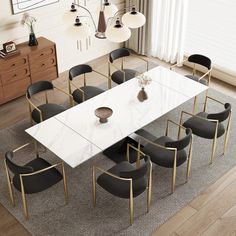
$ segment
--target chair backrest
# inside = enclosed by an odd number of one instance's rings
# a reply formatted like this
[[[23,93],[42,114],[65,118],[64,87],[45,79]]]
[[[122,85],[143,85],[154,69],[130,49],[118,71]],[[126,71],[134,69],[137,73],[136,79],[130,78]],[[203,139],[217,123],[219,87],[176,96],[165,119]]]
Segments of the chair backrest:
[[[165,145],[166,147],[175,148],[179,151],[180,150],[182,150],[188,146],[191,140],[192,134],[192,130],[189,128],[188,127],[185,131],[186,135],[182,138],[176,141],[168,142],[165,143]]]
[[[125,48],[119,48],[121,49],[117,49],[113,51],[109,54],[109,59],[112,64],[114,60],[118,59],[123,57],[130,56],[130,52],[129,49]]]
[[[221,112],[217,113],[212,113],[208,114],[207,118],[210,119],[214,119],[220,121],[218,122],[222,122],[224,121],[228,118],[231,111],[231,104],[227,103],[224,105],[225,109],[225,110]]]
[[[54,86],[53,85],[50,81],[38,81],[38,82],[31,84],[27,89],[27,94],[28,98],[31,98],[33,95],[43,91],[49,90],[53,90]]]
[[[199,54],[194,54],[192,55],[191,55],[188,57],[188,61],[194,63],[198,64],[205,67],[209,70],[211,69],[211,62],[210,58],[207,57],[203,55]]]
[[[92,72],[92,67],[86,64],[82,64],[75,66],[70,69],[69,72],[69,79],[72,80],[73,80],[73,78],[83,74]]]
[[[33,172],[33,168],[29,166],[20,166],[14,163],[12,160],[14,156],[14,153],[11,151],[7,151],[5,154],[5,160],[8,168],[12,173],[17,174],[26,174],[31,173]]]
[[[144,156],[145,163],[144,163],[138,168],[134,170],[130,171],[124,171],[120,172],[120,177],[127,178],[137,179],[141,178],[145,176],[149,168],[150,164],[150,157],[146,155],[147,156]]]

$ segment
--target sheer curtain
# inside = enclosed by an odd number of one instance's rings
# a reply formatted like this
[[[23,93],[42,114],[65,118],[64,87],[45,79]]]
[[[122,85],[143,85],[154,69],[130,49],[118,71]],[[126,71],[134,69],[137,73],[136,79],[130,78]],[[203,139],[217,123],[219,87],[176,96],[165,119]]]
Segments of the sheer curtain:
[[[152,16],[151,37],[151,42],[149,54],[152,56],[157,57],[168,62],[174,63],[175,62],[179,62],[183,59],[184,53],[184,44],[185,34],[187,22],[187,14],[188,0],[153,0]]]

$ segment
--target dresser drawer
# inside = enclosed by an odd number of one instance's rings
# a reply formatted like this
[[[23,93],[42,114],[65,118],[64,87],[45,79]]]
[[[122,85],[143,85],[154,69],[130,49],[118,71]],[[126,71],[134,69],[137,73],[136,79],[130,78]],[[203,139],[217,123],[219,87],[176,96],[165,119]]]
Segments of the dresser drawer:
[[[30,84],[30,77],[26,77],[25,79],[16,81],[3,86],[3,90],[4,100],[10,100],[16,98],[25,94],[27,89]]]
[[[32,73],[31,76],[31,81],[32,83],[42,80],[46,80],[50,81],[56,79],[58,77],[57,68],[58,67],[54,66],[42,72],[36,73]]]
[[[30,62],[30,63],[34,63],[38,61],[47,59],[49,57],[54,57],[55,55],[55,47],[53,46],[49,47],[48,47],[38,51],[35,53],[30,54],[29,58]]]
[[[42,61],[35,61],[35,63],[33,64],[31,64],[31,72],[32,74],[42,72],[56,65],[56,61],[55,57],[51,57]]]
[[[22,67],[21,67],[17,69],[9,71],[5,73],[1,73],[1,77],[2,85],[5,85],[15,81],[23,79],[29,76],[30,75],[29,66],[27,65]]]
[[[10,59],[2,60],[0,62],[0,73],[6,72],[10,70],[13,70],[19,67],[26,65],[28,65],[28,60],[27,56],[17,56]]]

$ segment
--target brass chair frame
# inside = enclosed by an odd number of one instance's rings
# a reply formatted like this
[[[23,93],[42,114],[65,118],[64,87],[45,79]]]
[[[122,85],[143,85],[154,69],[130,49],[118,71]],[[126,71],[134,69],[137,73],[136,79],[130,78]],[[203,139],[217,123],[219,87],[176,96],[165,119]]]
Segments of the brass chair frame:
[[[153,142],[145,138],[140,136],[138,146],[141,147],[141,142],[144,141],[156,147],[160,148],[174,152],[174,161],[172,173],[172,189],[171,187],[172,194],[175,190],[176,177],[177,167],[177,148],[173,148],[167,147],[164,146]],[[187,160],[187,166],[186,179],[186,183],[188,182],[190,174],[192,158],[192,149],[193,141],[193,137],[192,135],[189,147],[188,155]],[[165,134],[167,136],[169,132],[169,125],[170,123],[178,127],[178,138],[179,140],[181,129],[186,131],[186,128],[179,124],[171,120],[167,120],[167,124]]]
[[[31,126],[32,124],[33,126],[34,122],[32,118],[32,114],[31,116],[33,109],[35,109],[39,112],[40,118],[40,122],[44,121],[43,120],[42,112],[31,100],[28,96],[27,92],[26,95],[26,99],[28,102],[29,106],[29,110],[31,122]],[[57,87],[53,85],[54,89],[55,89],[64,94],[68,96],[69,96],[70,100],[70,103],[71,107],[74,106],[74,103],[72,95]],[[45,97],[45,103],[48,104],[48,91],[44,91]]]
[[[69,93],[72,97],[73,102],[74,100],[73,101],[72,90],[72,86],[76,88],[82,95],[83,103],[85,100],[85,94],[83,90],[75,84],[72,80],[68,79],[69,91]],[[110,80],[109,82],[110,78],[109,77],[100,72],[93,69],[92,68],[92,72],[94,72],[108,79],[108,84],[111,84]],[[83,76],[83,80],[84,88],[87,84],[86,77],[86,73],[84,73]],[[109,85],[108,88],[109,90]]]
[[[214,119],[209,119],[201,117],[198,116],[198,118],[206,121],[213,122],[216,124],[215,129],[215,133],[212,146],[212,150],[210,164],[212,164],[215,158],[216,145],[217,141],[217,135],[219,123],[219,121]],[[225,133],[223,151],[223,155],[225,154],[228,142],[230,127],[231,125],[232,109],[231,110],[228,119],[227,125]],[[205,99],[203,111],[205,112],[207,107],[207,101],[210,100],[211,100],[218,103],[222,105],[226,105],[220,101],[209,96],[206,96]],[[184,111],[182,111],[181,114],[180,120],[180,124],[183,124],[183,115],[187,115],[193,117],[197,115]]]
[[[198,82],[199,82],[203,79],[207,79],[207,85],[209,88],[212,74],[212,67],[209,71],[208,69],[207,72],[202,75],[202,76],[198,78]],[[170,70],[172,70],[177,67],[183,65],[183,63],[188,61],[188,59],[186,59],[181,62],[175,64],[170,67]],[[197,101],[197,96],[194,97],[194,102],[193,109],[192,113],[195,114]],[[192,75],[195,76],[197,70],[196,67],[197,64],[195,63],[189,62],[193,64],[193,66]],[[205,94],[205,98],[208,94],[208,88]],[[208,78],[207,76],[208,74]]]
[[[23,206],[25,219],[28,220],[29,218],[28,207],[26,199],[26,195],[24,189],[24,177],[36,175],[46,171],[53,168],[57,167],[61,167],[63,179],[63,183],[65,198],[65,202],[67,205],[68,201],[68,193],[67,180],[65,172],[64,164],[63,162],[59,162],[59,163],[52,165],[49,167],[42,169],[41,170],[26,174],[20,174],[21,193],[22,197]],[[4,162],[6,174],[8,186],[10,199],[13,207],[15,206],[15,201],[13,189],[13,181],[10,175],[10,172],[7,166],[6,160],[4,160]],[[20,150],[29,145],[31,144],[29,143],[26,144],[13,150],[13,153],[15,153]]]
[[[133,182],[132,178],[123,178],[113,174],[97,166],[93,166],[92,178],[93,180],[93,190],[92,188],[93,196],[93,205],[95,208],[96,204],[96,177],[97,171],[99,171],[119,180],[126,181],[130,183],[130,199],[129,203],[130,215],[130,225],[134,224],[133,223],[134,214],[133,193]],[[149,212],[151,204],[152,186],[152,164],[150,160],[149,176],[148,178],[147,197],[147,212]],[[127,153],[126,158],[127,156],[127,161],[129,161],[129,154],[130,148],[131,148],[137,151],[138,155],[137,156],[139,159],[139,163],[140,161],[140,155],[145,156],[145,154],[139,149],[135,147],[130,144],[127,144]]]
[[[108,75],[109,79],[108,83],[108,87],[110,90],[112,86],[111,85],[112,81],[111,77],[112,75],[111,71],[111,67],[115,68],[117,70],[122,72],[123,76],[123,82],[125,82],[126,81],[124,67],[124,57],[121,58],[121,63],[120,68],[113,63],[108,59]],[[150,70],[149,69],[149,60],[147,60],[141,57],[137,56],[133,54],[132,53],[129,57],[128,55],[129,58],[132,57],[139,59],[145,62],[146,64],[146,71]]]

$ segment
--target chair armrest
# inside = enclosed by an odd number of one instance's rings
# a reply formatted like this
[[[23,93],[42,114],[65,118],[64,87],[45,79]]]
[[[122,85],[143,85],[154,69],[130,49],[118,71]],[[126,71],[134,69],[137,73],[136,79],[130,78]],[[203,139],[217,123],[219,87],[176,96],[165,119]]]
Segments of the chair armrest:
[[[30,106],[31,108],[31,106],[39,112],[40,116],[40,120],[42,123],[43,119],[42,116],[42,112],[28,97],[26,93],[26,98]],[[32,112],[31,109],[30,107],[30,112]]]
[[[55,89],[62,93],[63,93],[71,98],[72,98],[74,97],[70,94],[59,88],[55,86],[54,87]]]
[[[20,174],[20,177],[24,177],[36,175],[49,170],[56,167],[60,165],[62,166],[64,164],[61,162],[56,164],[55,164],[43,169],[36,171],[32,173],[22,174]]]
[[[216,122],[218,126],[219,121],[214,119],[209,119],[194,115],[194,114],[184,111],[182,111],[181,114],[181,122],[182,124],[182,120],[183,114],[184,114],[188,115],[192,117],[196,117],[203,120],[207,121]]]
[[[83,101],[85,101],[85,95],[83,90],[77,86],[71,81],[70,82],[74,87],[80,91],[82,95]],[[73,96],[72,97],[73,99]]]
[[[173,70],[173,68],[174,68],[178,66],[183,64],[183,63],[187,61],[187,59],[186,59],[181,62],[177,63],[173,65],[168,69]]]
[[[147,60],[141,57],[134,54],[131,55],[131,56],[141,60],[147,63],[147,72],[149,69],[149,60]]]
[[[213,70],[211,69],[209,70],[203,75],[198,79],[198,82],[204,78],[209,74],[211,74],[209,73]],[[208,80],[208,84],[209,86],[209,81],[210,83],[209,78],[208,76],[207,82]]]
[[[131,148],[136,151],[137,151],[137,162],[141,161],[140,160],[140,154],[144,156],[145,156],[145,152],[144,154],[140,149],[140,146],[137,148],[132,145],[128,143],[127,144],[127,151],[126,155],[128,163],[130,160],[129,156],[130,158],[130,148]]]
[[[160,148],[171,151],[177,152],[177,149],[175,148],[166,147],[162,145],[155,143],[143,137],[140,137],[139,141],[139,145],[141,145],[141,139],[142,139],[148,143],[159,148]]]
[[[166,131],[165,135],[167,136],[169,132],[169,123],[173,124],[179,127],[179,129],[181,129],[185,130],[187,129],[183,126],[173,121],[168,119],[167,122]]]
[[[27,143],[13,150],[13,154],[14,153],[28,146],[29,145],[31,144],[29,143]]]
[[[105,174],[109,175],[109,176],[114,178],[117,179],[124,181],[130,181],[128,182],[132,183],[132,178],[123,178],[113,174],[99,167],[95,166],[93,166],[94,173],[96,176],[96,170],[97,170]]]

